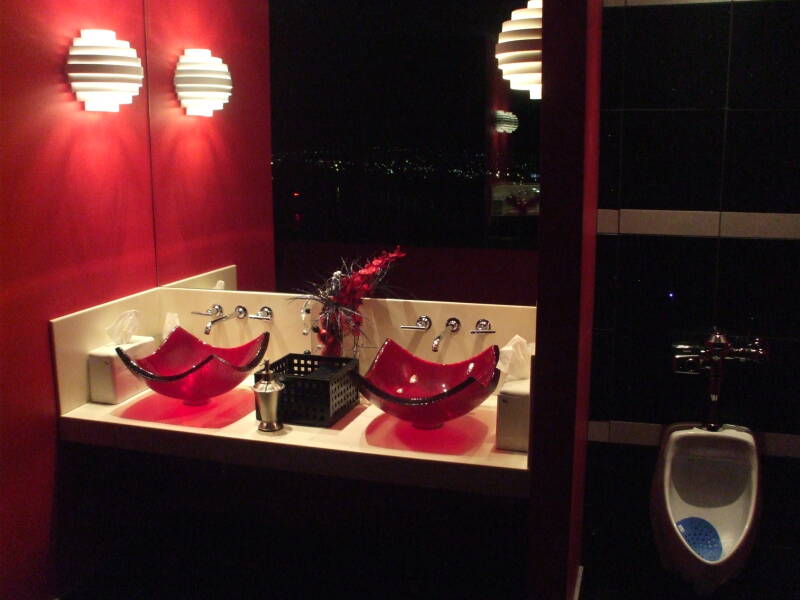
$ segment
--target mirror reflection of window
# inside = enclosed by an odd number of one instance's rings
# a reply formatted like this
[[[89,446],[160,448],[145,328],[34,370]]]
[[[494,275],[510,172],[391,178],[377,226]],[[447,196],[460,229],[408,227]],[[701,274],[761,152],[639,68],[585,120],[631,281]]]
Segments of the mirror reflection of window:
[[[270,10],[273,165],[276,240],[470,247],[535,248],[538,207],[538,103],[523,92],[510,91],[502,78],[494,54],[500,27],[513,10],[526,4],[521,0],[479,0],[474,2],[410,0],[394,3],[359,0],[272,0]],[[497,111],[512,113],[519,120],[513,133],[497,129]]]

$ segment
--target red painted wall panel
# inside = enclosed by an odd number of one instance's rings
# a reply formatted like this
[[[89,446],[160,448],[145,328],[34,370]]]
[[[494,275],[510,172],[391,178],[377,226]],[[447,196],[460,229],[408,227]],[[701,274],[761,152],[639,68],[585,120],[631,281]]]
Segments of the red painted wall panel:
[[[266,3],[154,2],[150,7],[140,0],[5,0],[0,28],[2,71],[0,194],[3,227],[0,239],[0,328],[6,341],[0,363],[0,471],[2,491],[0,506],[0,598],[52,598],[57,592],[54,580],[55,485],[57,468],[57,413],[48,328],[49,319],[191,274],[234,262],[239,264],[241,285],[269,289],[274,279],[269,168],[268,33]],[[155,77],[148,72],[140,95],[117,113],[86,113],[71,93],[64,74],[64,61],[71,41],[81,28],[112,28],[145,59],[145,9],[152,11],[149,21],[155,42],[149,53]],[[162,51],[179,44],[207,45],[230,65],[236,88],[224,115],[196,124],[179,114],[170,83],[177,54],[161,55]],[[153,121],[158,128],[154,149],[158,170],[155,180],[151,174],[147,90],[152,79],[155,93]],[[156,252],[155,237],[164,243]]]
[[[71,41],[83,27],[112,28],[141,54],[145,44],[141,1],[121,0],[106,3],[72,0],[8,0],[3,4],[2,46],[2,158],[0,176],[2,204],[0,327],[5,345],[0,363],[0,470],[2,474],[0,598],[53,597],[48,580],[56,450],[56,410],[47,321],[54,317],[155,285],[155,265],[149,180],[146,89],[118,113],[86,113],[70,92],[64,73],[64,61]]]
[[[244,2],[224,3],[214,0],[160,0],[147,3],[148,27],[148,75],[151,92],[151,120],[158,276],[162,284],[227,264],[237,264],[240,289],[273,290],[275,285],[271,198],[268,10],[266,2]],[[209,118],[185,115],[174,94],[173,75],[178,58],[186,48],[206,48],[228,65],[233,81],[233,93],[228,104]]]
[[[402,247],[407,255],[393,266],[386,280],[387,295],[392,297],[493,304],[535,305],[537,300],[538,260],[536,251],[480,248],[454,248]],[[342,259],[349,261],[366,259],[393,248],[371,244],[317,243],[284,241],[278,243],[276,256],[279,291],[290,293],[308,289],[308,280],[317,277],[321,280],[340,267]],[[309,264],[313,264],[313,269],[309,270]]]

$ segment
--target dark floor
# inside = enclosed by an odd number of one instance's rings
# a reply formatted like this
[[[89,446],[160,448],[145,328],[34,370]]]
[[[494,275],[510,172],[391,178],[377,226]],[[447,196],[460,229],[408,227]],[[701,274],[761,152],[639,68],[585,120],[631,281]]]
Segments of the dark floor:
[[[110,599],[261,598],[289,599],[319,597],[382,598],[525,599],[524,562],[527,558],[524,503],[512,500],[229,467],[217,464],[71,446],[63,449],[60,473],[63,514],[57,531],[66,600]]]

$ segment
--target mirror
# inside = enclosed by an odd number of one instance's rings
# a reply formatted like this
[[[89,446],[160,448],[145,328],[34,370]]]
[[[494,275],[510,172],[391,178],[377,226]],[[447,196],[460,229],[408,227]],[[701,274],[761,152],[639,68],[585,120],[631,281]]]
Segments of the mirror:
[[[478,0],[474,2],[409,0],[401,3],[369,2],[362,0],[272,0],[269,4],[272,156],[276,278],[274,291],[293,292],[308,287],[306,282],[324,279],[345,260],[365,259],[399,244],[409,252],[391,273],[392,296],[432,299],[517,304],[535,304],[536,228],[538,209],[538,104],[524,92],[510,92],[497,67],[494,51],[500,26],[526,0]],[[513,133],[497,131],[496,114],[501,110],[516,115],[517,127]],[[154,173],[166,166],[154,161]],[[159,258],[163,242],[157,240]]]

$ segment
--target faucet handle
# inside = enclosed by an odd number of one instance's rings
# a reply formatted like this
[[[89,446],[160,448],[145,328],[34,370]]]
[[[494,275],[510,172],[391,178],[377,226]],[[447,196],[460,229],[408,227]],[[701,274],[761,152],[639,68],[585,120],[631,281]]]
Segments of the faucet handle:
[[[492,328],[490,321],[482,318],[477,321],[474,329],[469,332],[472,334],[488,334],[497,333]]]
[[[457,332],[460,328],[461,324],[459,319],[455,317],[451,317],[447,319],[445,324],[446,328],[453,332]]]
[[[191,311],[191,314],[195,315],[206,316],[212,316],[212,317],[224,314],[223,307],[219,304],[214,304],[205,311]]]
[[[430,318],[425,315],[421,315],[417,320],[415,325],[401,325],[400,328],[405,330],[426,331],[430,329],[432,323]]]
[[[273,312],[271,308],[267,306],[262,306],[256,314],[246,315],[250,319],[262,320],[266,320],[271,321],[273,317]]]

